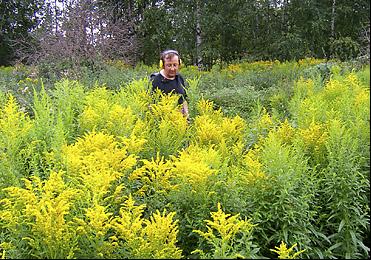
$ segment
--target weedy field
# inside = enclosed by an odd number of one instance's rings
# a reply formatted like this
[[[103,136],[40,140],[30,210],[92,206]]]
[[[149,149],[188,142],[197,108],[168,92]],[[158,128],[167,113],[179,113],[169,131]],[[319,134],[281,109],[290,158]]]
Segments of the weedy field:
[[[244,62],[201,72],[191,65],[180,70],[187,80],[191,119],[189,124],[178,110],[176,96],[149,96],[148,74],[157,68],[141,66],[132,69],[115,62],[101,72],[82,73],[78,78],[65,72],[60,78],[49,72],[48,77],[42,77],[37,69],[24,66],[0,68],[0,257],[5,258],[267,258],[370,258],[370,65],[361,66],[306,58],[297,62]]]

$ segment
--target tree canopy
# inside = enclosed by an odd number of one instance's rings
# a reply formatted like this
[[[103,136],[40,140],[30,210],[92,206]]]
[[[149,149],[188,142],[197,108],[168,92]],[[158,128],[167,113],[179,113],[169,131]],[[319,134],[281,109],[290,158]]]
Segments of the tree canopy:
[[[369,55],[369,22],[370,0],[348,0],[241,0],[219,1],[197,0],[120,0],[116,1],[90,0],[50,0],[46,1],[14,0],[2,1],[0,4],[0,65],[9,65],[17,62],[32,63],[44,61],[66,60],[73,63],[90,62],[100,59],[121,59],[129,64],[145,63],[146,64],[157,63],[160,51],[169,48],[175,48],[181,53],[186,64],[192,64],[207,68],[217,63],[227,63],[241,59],[254,60],[295,60],[306,57],[350,59],[363,55]]]

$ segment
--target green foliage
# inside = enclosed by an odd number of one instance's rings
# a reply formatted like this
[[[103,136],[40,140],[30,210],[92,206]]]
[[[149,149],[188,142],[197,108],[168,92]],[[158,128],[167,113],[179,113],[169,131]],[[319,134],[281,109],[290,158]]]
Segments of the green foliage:
[[[360,51],[360,44],[354,40],[350,37],[340,37],[338,38],[333,40],[330,45],[332,56],[332,57],[343,61],[352,59],[358,56]]]
[[[311,56],[307,41],[298,34],[296,33],[292,33],[288,32],[290,33],[284,34],[273,43],[271,47],[271,51],[273,55],[272,59],[277,59],[282,61],[289,60],[289,61],[294,60],[299,60],[306,57]]]
[[[359,139],[354,137],[351,131],[339,120],[333,120],[329,122],[329,138],[327,142],[328,156],[328,165],[321,175],[319,195],[323,209],[321,219],[332,220],[323,222],[321,226],[321,231],[326,234],[329,243],[326,253],[336,257],[345,256],[345,258],[362,258],[367,257],[369,250],[365,245],[364,234],[369,231],[369,220],[366,216],[370,213],[369,205],[364,203],[370,191],[369,180],[369,174],[365,172],[360,168],[362,156],[359,152]]]
[[[0,91],[12,94],[16,99],[19,104],[20,108],[27,113],[32,116],[33,114],[32,107],[34,94],[33,91],[35,88],[38,92],[41,88],[42,83],[40,78],[37,78],[37,74],[38,68],[31,66],[25,66],[20,64],[13,67],[0,67]]]
[[[10,94],[7,98],[5,105],[1,107],[0,120],[0,140],[1,148],[0,152],[1,160],[0,164],[1,174],[1,188],[20,185],[20,178],[24,177],[25,173],[24,171],[26,162],[21,153],[32,139],[31,138],[33,123],[20,109],[14,97]]]
[[[307,70],[320,62],[320,60],[304,59],[297,62],[278,62],[280,61],[268,62],[261,61],[252,63],[244,62],[229,66],[224,69],[214,69],[209,73],[202,76],[199,82],[199,89],[204,98],[212,100],[217,107],[221,107],[223,111],[228,115],[233,115],[238,114],[248,121],[250,116],[258,104],[269,109],[274,109],[281,114],[278,115],[282,117],[288,116],[288,111],[283,108],[279,103],[271,103],[278,91],[283,95],[279,99],[287,99],[283,102],[287,103],[292,94],[292,84],[302,76],[309,77]]]
[[[207,226],[207,233],[199,230],[192,230],[206,240],[209,245],[211,246],[213,254],[206,254],[201,250],[196,250],[192,252],[193,254],[198,253],[201,255],[201,259],[210,259],[240,258],[238,257],[247,258],[255,258],[259,249],[251,243],[251,235],[254,225],[248,220],[241,220],[239,214],[232,216],[230,214],[226,214],[222,211],[220,203],[217,204],[217,212],[211,212],[212,220],[206,220]]]
[[[71,81],[67,79],[55,83],[55,87],[52,91],[53,102],[56,110],[56,112],[61,119],[64,131],[66,142],[72,142],[78,135],[78,117],[81,113],[83,108],[83,104],[85,94],[84,91],[84,87],[80,83],[76,81]]]
[[[293,254],[291,253],[296,246],[296,244],[289,248],[287,248],[286,244],[282,241],[279,247],[276,246],[275,249],[277,250],[271,249],[271,251],[277,253],[278,255],[278,259],[296,259],[297,257],[298,256],[306,250],[302,250],[298,252],[293,253]]]
[[[12,64],[15,60],[24,57],[20,57],[16,54],[19,47],[27,50],[27,52],[31,52],[32,46],[28,45],[31,39],[29,32],[36,28],[42,19],[38,14],[42,10],[44,2],[42,1],[34,1],[26,0],[24,1],[2,1],[0,4],[0,15],[8,18],[0,20],[0,33],[1,37],[0,46],[0,57],[2,57],[0,61],[0,66],[8,65]],[[13,43],[19,44],[17,46]]]
[[[261,162],[263,165],[263,171],[266,175],[266,179],[260,186],[261,190],[258,194],[254,194],[257,205],[255,205],[257,213],[259,211],[258,231],[258,236],[262,236],[267,243],[273,244],[277,244],[282,240],[286,241],[290,244],[298,243],[300,249],[312,247],[311,232],[315,213],[311,205],[317,186],[316,181],[313,177],[304,157],[300,150],[296,150],[289,146],[283,145],[275,132],[271,132],[262,142],[260,157]]]
[[[291,104],[291,111],[296,111],[292,118],[298,123],[299,137],[296,142],[307,155],[309,159],[309,163],[316,171],[314,176],[318,185],[318,191],[315,197],[316,205],[321,205],[321,210],[316,214],[317,230],[313,233],[319,238],[315,243],[316,247],[313,252],[315,257],[338,257],[342,255],[348,258],[364,258],[370,250],[364,244],[364,239],[359,238],[363,232],[368,232],[369,221],[364,218],[369,214],[369,209],[364,202],[370,199],[365,197],[370,188],[366,184],[369,174],[369,126],[363,125],[368,119],[370,114],[369,105],[369,88],[352,73],[344,75],[340,74],[340,67],[332,66],[332,78],[322,86],[318,82],[308,81],[299,81]],[[367,73],[368,67],[364,71],[359,74]],[[319,250],[327,246],[326,250]],[[341,210],[337,207],[341,206]]]
[[[53,169],[53,153],[58,152],[64,140],[64,130],[61,125],[57,125],[56,114],[55,108],[51,98],[42,85],[40,92],[34,89],[34,96],[33,111],[34,117],[33,121],[34,125],[31,139],[35,141],[29,143],[24,151],[23,156],[29,160],[29,172],[40,177],[44,177],[43,175],[49,172],[50,169]],[[54,146],[54,152],[52,149]]]
[[[31,115],[25,111],[11,89],[1,86],[0,97],[0,187],[0,256],[12,258],[234,258],[340,258],[366,258],[369,254],[370,210],[369,206],[370,114],[369,66],[352,68],[350,63],[325,62],[321,60],[305,59],[298,62],[244,62],[202,73],[192,68],[186,69],[192,122],[187,121],[179,111],[177,96],[149,95],[147,74],[138,80],[128,80],[115,89],[102,84],[89,87],[76,80],[64,79],[46,87],[38,78],[31,101]],[[14,69],[1,69],[2,82],[8,82],[13,89],[19,83],[11,77]],[[143,66],[129,73],[152,72],[154,68]],[[213,101],[218,96],[226,102],[219,109]]]
[[[63,8],[55,2],[33,1],[27,0],[19,1],[14,0],[0,2],[0,15],[7,18],[0,21],[0,31],[2,38],[0,45],[1,60],[0,66],[13,64],[17,61],[26,62],[33,62],[43,66],[42,73],[45,78],[59,80],[62,74],[73,80],[85,75],[83,84],[87,87],[90,80],[97,81],[100,86],[104,80],[109,87],[120,85],[121,81],[132,79],[118,73],[114,69],[105,67],[102,61],[114,58],[127,60],[131,64],[158,64],[159,52],[168,48],[178,49],[184,56],[185,64],[196,64],[202,58],[201,66],[209,69],[217,64],[221,65],[246,58],[250,60],[290,60],[310,56],[326,58],[337,57],[352,58],[359,53],[359,48],[362,43],[368,49],[367,35],[360,38],[369,21],[370,3],[364,0],[350,1],[323,1],[317,0],[302,2],[297,0],[289,1],[249,1],[237,0],[230,2],[208,2],[197,0],[188,0],[116,1],[79,2],[75,5],[66,4]],[[85,34],[78,34],[79,40],[74,41],[73,34],[77,28],[84,28]],[[85,20],[75,19],[78,11],[86,11]],[[106,70],[109,76],[99,76],[99,71]],[[105,31],[98,27],[103,23],[109,25]],[[117,34],[118,38],[110,38]],[[111,39],[106,41],[97,39]]]

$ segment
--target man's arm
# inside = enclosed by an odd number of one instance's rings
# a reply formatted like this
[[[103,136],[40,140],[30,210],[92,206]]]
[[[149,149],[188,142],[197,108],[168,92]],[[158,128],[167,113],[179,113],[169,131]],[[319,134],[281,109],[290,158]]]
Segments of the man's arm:
[[[182,105],[182,109],[181,111],[183,115],[184,116],[188,119],[186,120],[189,120],[189,115],[188,104],[186,100],[185,99]]]

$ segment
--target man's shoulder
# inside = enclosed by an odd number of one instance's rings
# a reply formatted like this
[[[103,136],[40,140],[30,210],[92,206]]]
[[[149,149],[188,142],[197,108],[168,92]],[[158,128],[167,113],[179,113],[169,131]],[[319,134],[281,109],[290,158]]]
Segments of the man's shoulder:
[[[183,76],[179,73],[177,73],[176,76],[179,80],[182,85],[185,85],[185,81]]]
[[[150,81],[152,81],[157,77],[158,78],[161,74],[158,72],[154,72],[152,73],[151,73],[149,77]]]
[[[176,73],[176,76],[182,79],[183,79],[185,78],[181,75],[183,74],[177,73]]]

